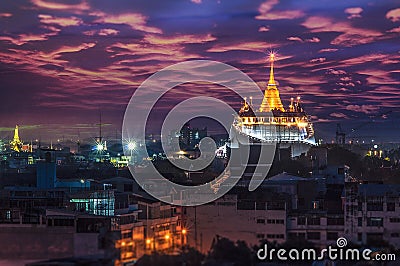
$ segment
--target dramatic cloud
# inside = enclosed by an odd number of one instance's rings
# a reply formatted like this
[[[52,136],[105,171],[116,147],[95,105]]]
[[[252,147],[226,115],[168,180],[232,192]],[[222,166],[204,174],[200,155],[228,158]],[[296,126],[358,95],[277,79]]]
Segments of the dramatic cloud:
[[[157,35],[146,35],[143,39],[149,43],[159,45],[171,45],[182,44],[199,43],[203,43],[207,42],[214,41],[217,39],[210,34],[205,34],[207,35],[179,35],[166,37],[162,37]]]
[[[392,22],[396,22],[400,20],[400,8],[396,8],[398,9],[389,10],[391,11],[387,12],[386,17],[388,19],[392,21]]]
[[[215,53],[231,51],[248,51],[265,52],[267,48],[272,47],[270,48],[274,48],[278,46],[277,45],[263,42],[248,42],[244,43],[239,43],[228,45],[217,45],[207,50],[207,52],[211,52]]]
[[[10,13],[0,13],[0,17],[5,18],[12,17],[12,14]]]
[[[348,118],[348,116],[342,113],[335,112],[330,114],[331,117],[340,118],[346,118],[344,119]]]
[[[58,17],[54,17],[50,15],[42,14],[41,14],[37,17],[39,17],[41,23],[46,24],[53,24],[58,25],[63,27],[72,26],[76,26],[82,24],[82,20],[74,16],[65,18]]]
[[[269,31],[269,28],[265,26],[260,26],[262,27],[259,27],[258,31],[261,32],[265,32]]]
[[[256,17],[256,19],[261,20],[273,20],[290,19],[294,19],[299,18],[304,16],[304,12],[300,10],[273,10],[274,8],[279,2],[278,0],[268,0],[260,5],[258,10],[260,14]]]
[[[118,30],[106,28],[105,29],[95,30],[85,31],[82,33],[89,36],[93,36],[97,35],[102,36],[116,35],[120,32]]]
[[[161,2],[156,0],[111,2],[104,0],[20,0],[16,1],[0,1],[0,20],[2,27],[0,34],[0,88],[2,92],[2,104],[0,108],[0,127],[11,127],[14,123],[31,124],[42,124],[48,135],[63,134],[66,127],[75,128],[79,124],[91,123],[97,120],[99,106],[104,111],[104,120],[116,121],[114,130],[119,128],[124,109],[135,89],[148,77],[166,66],[188,60],[209,59],[230,64],[242,70],[257,82],[261,88],[265,88],[269,71],[268,50],[276,50],[275,75],[284,104],[288,104],[290,97],[301,96],[305,108],[316,122],[316,132],[323,135],[329,130],[330,122],[354,124],[377,111],[400,106],[399,93],[400,89],[399,8],[393,1],[379,2],[375,0],[355,5],[344,1],[338,1],[333,4],[317,3],[313,1],[294,1],[264,0],[260,2],[239,0],[231,1],[177,1]],[[202,95],[208,88],[202,87],[182,86],[167,98],[176,102],[190,95]],[[235,100],[220,90],[214,90],[211,95],[222,97],[236,108],[240,106],[240,100]],[[166,111],[171,107],[166,99],[160,106],[160,110]],[[397,118],[389,116],[387,126],[398,124]],[[60,124],[55,128],[45,127],[46,123]],[[87,136],[93,136],[90,132],[93,128],[87,128]]]
[[[59,10],[69,11],[74,12],[78,12],[85,11],[90,9],[90,7],[86,1],[83,1],[79,3],[75,4],[66,4],[57,2],[42,0],[31,0],[32,3],[38,7],[46,9]]]
[[[349,8],[345,9],[345,13],[349,15],[348,18],[349,19],[357,18],[361,18],[361,14],[363,10],[362,8],[358,7],[351,7],[353,8]]]
[[[351,47],[356,45],[365,44],[372,42],[376,40],[383,35],[382,33],[375,30],[359,28],[353,27],[350,23],[346,22],[334,22],[332,19],[324,17],[314,16],[309,18],[301,24],[312,31],[310,32],[337,32],[342,33],[330,42],[331,44],[336,45],[347,47]]]
[[[326,61],[326,58],[322,57],[318,58],[312,59],[309,61],[312,63],[321,63]]]
[[[346,110],[363,113],[367,114],[371,114],[375,113],[380,109],[379,106],[373,105],[348,105],[347,107],[346,105]]]
[[[319,49],[318,53],[330,52],[334,52],[339,50],[335,48],[325,48],[320,50]]]
[[[320,42],[320,39],[316,37],[310,38],[312,39],[307,39],[303,40],[302,38],[296,36],[293,36],[286,38],[291,41],[295,41],[304,42],[316,43]]]
[[[99,17],[93,22],[97,23],[120,24],[124,24],[128,25],[134,30],[136,30],[151,33],[162,33],[161,29],[155,27],[147,26],[147,17],[139,13],[128,13],[116,15],[112,15],[106,14],[102,12],[95,12],[90,15],[93,15]]]

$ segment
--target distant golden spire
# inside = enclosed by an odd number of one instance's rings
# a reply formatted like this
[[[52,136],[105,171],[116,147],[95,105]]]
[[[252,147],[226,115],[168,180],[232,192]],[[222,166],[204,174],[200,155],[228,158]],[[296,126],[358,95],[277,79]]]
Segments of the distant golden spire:
[[[13,139],[10,144],[12,150],[19,152],[20,152],[22,144],[21,140],[20,142],[19,133],[18,126],[17,124],[14,130],[14,135]]]

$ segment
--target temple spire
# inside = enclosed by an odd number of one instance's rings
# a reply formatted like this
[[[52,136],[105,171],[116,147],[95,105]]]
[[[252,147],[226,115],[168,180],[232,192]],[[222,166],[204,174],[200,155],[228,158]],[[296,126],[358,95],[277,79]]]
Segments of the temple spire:
[[[268,85],[277,85],[275,84],[274,75],[274,65],[275,55],[272,51],[270,54],[270,73]]]
[[[12,150],[19,152],[20,152],[22,144],[22,142],[20,140],[19,135],[19,131],[18,126],[17,124],[14,130],[14,135],[13,139],[10,144]]]
[[[264,97],[259,110],[261,112],[268,112],[274,110],[284,112],[285,110],[283,106],[280,98],[278,89],[274,77],[274,67],[275,55],[272,51],[269,56],[270,64],[270,74],[269,79],[266,90],[265,89]]]

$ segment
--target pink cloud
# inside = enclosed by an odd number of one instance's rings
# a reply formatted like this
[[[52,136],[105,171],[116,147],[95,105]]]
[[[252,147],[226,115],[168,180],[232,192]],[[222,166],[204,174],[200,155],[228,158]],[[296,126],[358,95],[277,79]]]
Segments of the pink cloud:
[[[155,27],[147,26],[147,17],[139,13],[127,13],[123,14],[115,15],[106,14],[102,12],[95,12],[90,14],[99,17],[93,22],[98,23],[121,24],[125,24],[130,26],[133,30],[137,30],[150,33],[162,33],[161,29]]]
[[[105,29],[101,29],[98,33],[98,35],[103,36],[116,35],[120,32],[118,30],[106,28]]]
[[[148,34],[143,39],[149,43],[159,45],[171,45],[180,44],[199,43],[203,43],[212,41],[216,40],[216,38],[210,34],[202,35],[178,35],[174,36],[164,37],[153,35]]]
[[[335,48],[325,48],[320,50],[319,49],[318,53],[329,52],[334,52],[339,50]]]
[[[12,16],[14,14],[8,13],[0,13],[0,17],[7,18]]]
[[[343,70],[329,69],[327,71],[328,74],[339,75],[347,74],[347,72]]]
[[[196,4],[201,4],[202,2],[202,0],[189,0],[192,2]]]
[[[88,36],[92,36],[96,35],[103,36],[118,35],[119,31],[114,29],[106,28],[104,29],[96,30],[84,31],[83,34]]]
[[[74,11],[78,13],[82,11],[88,10],[91,8],[90,7],[86,1],[83,1],[76,4],[67,4],[49,1],[41,0],[31,0],[32,3],[38,7],[47,9],[58,10],[63,10]]]
[[[296,41],[303,42],[303,41],[300,37],[294,36],[290,36],[292,37],[288,37],[287,40],[292,41]]]
[[[259,6],[258,10],[260,14],[256,17],[256,19],[261,20],[271,20],[290,19],[294,19],[302,17],[305,15],[303,11],[299,10],[283,10],[285,11],[272,10],[274,6],[278,4],[280,2],[277,0],[267,0],[267,1],[263,3]]]
[[[390,72],[378,69],[367,69],[363,70],[357,71],[358,74],[366,75],[368,76],[366,79],[368,83],[368,84],[377,85],[394,85],[399,84],[398,80],[395,79],[391,77]]]
[[[259,26],[258,32],[265,32],[269,31],[269,28],[265,26],[261,26],[260,28]]]
[[[56,58],[60,57],[62,53],[70,53],[77,52],[91,48],[95,46],[97,44],[93,43],[83,43],[77,46],[62,46],[59,48],[49,53],[44,53],[42,52],[39,54],[43,57],[52,58]]]
[[[344,12],[350,16],[346,17],[349,19],[357,18],[360,18],[361,16],[362,11],[363,13],[363,9],[359,7],[353,7],[351,8],[346,8]]]
[[[331,44],[349,47],[357,45],[369,43],[379,39],[383,34],[375,30],[358,28],[354,27],[347,22],[333,22],[330,18],[314,16],[309,18],[301,24],[305,27],[311,30],[311,32],[337,32],[342,33],[333,40],[332,39]]]
[[[62,17],[56,17],[49,15],[43,14],[39,14],[38,16],[41,23],[46,24],[53,24],[58,25],[63,27],[72,26],[77,26],[83,23],[83,21],[82,20],[78,18],[73,16],[71,17],[66,17],[60,18]]]
[[[138,55],[142,57],[138,58],[131,62],[140,62],[152,60],[162,61],[169,62],[174,62],[186,60],[199,57],[198,55],[186,53],[183,45],[171,45],[167,46],[161,45],[152,45],[148,43],[116,43],[106,48],[106,51],[112,54],[111,57],[116,57],[128,55]]]
[[[47,40],[50,36],[54,36],[58,34],[60,30],[52,26],[45,26],[44,28],[50,31],[42,34],[30,34],[32,33],[26,34],[21,34],[15,37],[13,36],[0,36],[0,41],[7,41],[19,46],[20,46],[29,42],[34,41],[43,41]]]
[[[313,63],[319,63],[317,62],[322,63],[326,61],[326,58],[325,57],[321,57],[319,58],[311,59],[310,62]]]
[[[379,106],[373,105],[348,105],[347,107],[346,105],[346,110],[357,112],[365,113],[366,114],[370,114],[375,113],[380,109]]]
[[[361,65],[367,62],[373,61],[383,63],[397,63],[400,56],[395,56],[388,54],[372,53],[374,54],[369,54],[357,57],[346,59],[341,61],[342,65],[349,66],[357,65]]]
[[[219,44],[207,50],[207,52],[222,52],[233,51],[237,50],[248,51],[265,52],[266,48],[274,48],[278,46],[275,44],[268,43],[264,42],[246,42],[244,43],[240,43],[227,45],[223,45]]]
[[[320,41],[320,39],[316,37],[314,37],[310,39],[307,39],[304,41],[314,43],[319,43]]]
[[[304,42],[316,43],[320,42],[320,39],[316,37],[310,38],[312,39],[307,39],[303,40],[303,39],[297,36],[293,36],[286,38],[291,41],[295,41]]]
[[[386,18],[392,21],[392,22],[396,22],[400,20],[400,8],[395,9],[391,10],[386,13]]]
[[[388,32],[393,33],[400,33],[400,27],[395,27],[397,28],[394,28],[390,30],[388,30]]]
[[[330,114],[331,117],[340,118],[348,118],[348,116],[342,113],[338,112],[335,112]]]

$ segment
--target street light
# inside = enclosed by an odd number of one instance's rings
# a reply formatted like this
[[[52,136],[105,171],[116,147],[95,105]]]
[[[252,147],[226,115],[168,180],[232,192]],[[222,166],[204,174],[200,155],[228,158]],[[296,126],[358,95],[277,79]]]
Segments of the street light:
[[[136,143],[134,141],[130,141],[127,143],[127,147],[130,152],[130,160],[132,164],[133,162],[133,151],[134,151],[136,147]]]
[[[187,231],[184,227],[181,231],[181,245],[182,249],[183,249],[186,242],[186,237]]]
[[[103,151],[104,149],[104,145],[100,143],[98,145],[97,143],[96,149],[99,151]]]
[[[127,146],[128,150],[132,151],[133,150],[136,148],[136,143],[132,141],[131,141],[129,142],[128,142]]]

